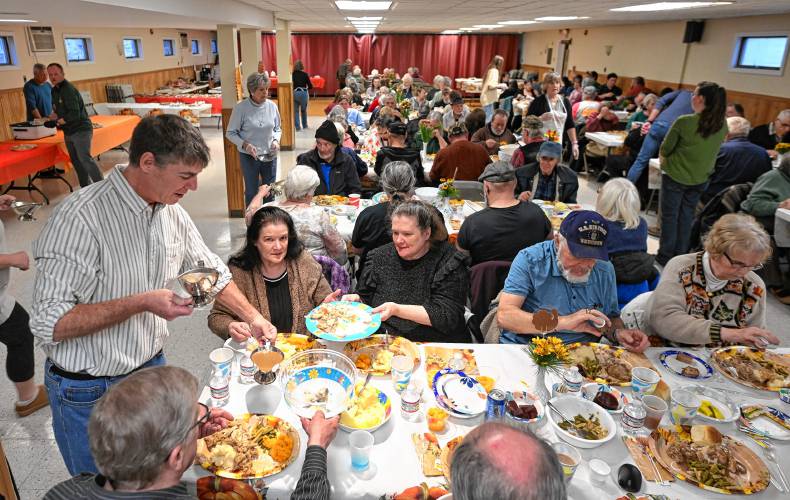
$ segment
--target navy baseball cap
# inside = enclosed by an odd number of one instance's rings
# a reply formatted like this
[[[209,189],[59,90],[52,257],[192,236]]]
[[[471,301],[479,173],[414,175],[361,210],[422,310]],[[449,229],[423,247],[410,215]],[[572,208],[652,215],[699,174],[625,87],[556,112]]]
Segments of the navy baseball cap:
[[[560,228],[560,234],[564,237],[573,256],[577,258],[591,258],[604,261],[609,260],[606,242],[608,230],[608,224],[605,218],[595,211],[583,210],[571,211],[562,222]]]

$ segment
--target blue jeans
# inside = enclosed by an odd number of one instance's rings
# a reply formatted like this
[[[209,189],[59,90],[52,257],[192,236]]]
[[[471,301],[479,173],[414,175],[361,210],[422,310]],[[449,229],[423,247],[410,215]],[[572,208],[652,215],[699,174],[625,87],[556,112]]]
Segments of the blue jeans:
[[[259,188],[263,184],[267,184],[271,185],[276,179],[276,172],[277,162],[276,158],[271,161],[260,161],[245,153],[240,153],[240,160],[245,187],[245,208],[251,201],[257,193]],[[273,195],[270,195],[262,201],[265,203],[273,200]]]
[[[658,254],[655,261],[664,266],[673,257],[688,252],[691,229],[694,219],[694,210],[707,185],[707,181],[701,184],[689,186],[677,182],[671,179],[667,174],[663,174],[662,178],[660,198],[660,221],[661,233]]]
[[[297,131],[302,128],[306,129],[308,127],[307,114],[307,110],[309,98],[309,93],[307,89],[296,88],[293,93],[295,110],[294,108],[295,127]],[[300,123],[300,117],[301,119],[301,126]]]
[[[490,122],[493,116],[494,110],[494,103],[493,103],[483,106],[483,110],[485,111],[485,122],[488,123]]]
[[[669,129],[670,124],[662,121],[655,121],[652,125],[646,137],[635,161],[628,171],[627,178],[635,185],[645,169],[649,166],[649,159],[658,157],[658,153],[661,145]]]
[[[87,427],[91,411],[103,394],[114,384],[122,380],[126,376],[104,377],[93,380],[76,380],[65,378],[53,372],[51,360],[46,359],[44,372],[45,384],[48,391],[48,397],[52,413],[52,423],[56,441],[70,475],[75,476],[83,472],[98,473],[90,450]],[[145,363],[140,368],[165,365],[165,356],[160,353]]]

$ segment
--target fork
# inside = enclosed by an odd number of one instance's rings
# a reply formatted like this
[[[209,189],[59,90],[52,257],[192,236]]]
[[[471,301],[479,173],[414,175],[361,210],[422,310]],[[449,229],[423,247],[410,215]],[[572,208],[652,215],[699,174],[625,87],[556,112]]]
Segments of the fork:
[[[770,442],[764,441],[765,446],[763,449],[763,453],[766,459],[771,462],[775,465],[779,476],[780,481],[783,483],[784,489],[789,491],[790,487],[784,474],[779,463],[777,462],[774,447]]]
[[[671,486],[670,482],[664,479],[647,447],[643,442],[639,442],[643,453],[648,459],[651,465],[656,476],[656,482],[662,486]]]
[[[774,452],[773,445],[760,437],[748,432],[744,431],[752,441],[763,449],[763,453],[767,461],[774,464],[777,470],[778,474],[771,474],[771,480],[779,491],[784,492],[790,490],[785,477],[779,465],[776,461]]]

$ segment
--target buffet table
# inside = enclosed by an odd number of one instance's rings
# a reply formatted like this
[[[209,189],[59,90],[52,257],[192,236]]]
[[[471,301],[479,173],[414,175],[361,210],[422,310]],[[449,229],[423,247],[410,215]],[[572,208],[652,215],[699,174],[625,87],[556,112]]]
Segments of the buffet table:
[[[193,104],[199,101],[210,104],[211,106],[211,115],[216,116],[222,114],[222,100],[221,96],[205,94],[205,95],[174,96],[156,95],[135,96],[134,98],[136,103],[157,103],[180,102],[189,104]]]
[[[606,132],[585,132],[585,137],[607,148],[618,148],[624,145],[625,136],[621,134]]]
[[[93,129],[93,138],[91,144],[91,155],[96,156],[123,144],[131,139],[133,130],[140,121],[140,117],[136,115],[128,115],[124,116],[118,115],[113,116],[101,115],[90,116],[92,122],[101,126]],[[59,160],[69,165],[70,163],[63,133],[59,130],[55,135],[35,140],[17,140],[7,141],[1,144],[56,144],[64,155],[57,156]]]
[[[328,476],[333,489],[332,499],[379,499],[382,495],[396,493],[422,482],[437,486],[445,481],[442,477],[424,478],[410,435],[428,431],[423,412],[436,404],[432,391],[423,390],[422,418],[418,423],[403,420],[399,411],[400,399],[388,377],[373,377],[370,383],[391,398],[393,411],[389,421],[373,433],[375,442],[370,458],[373,472],[370,478],[360,477],[351,472],[348,433],[340,430],[328,450]],[[225,409],[234,414],[249,412],[278,415],[299,431],[302,449],[296,460],[281,473],[266,479],[268,499],[286,499],[293,490],[300,475],[307,438],[297,417],[284,401],[279,380],[270,386],[240,385],[234,375],[230,390],[230,399]],[[473,349],[480,373],[495,378],[497,388],[514,391],[535,383],[536,373],[532,361],[519,346],[491,344],[436,344],[444,347]],[[575,500],[614,499],[625,494],[611,477],[602,487],[591,483],[588,463],[591,458],[603,459],[615,473],[622,463],[634,463],[621,439],[620,415],[613,415],[618,425],[618,436],[598,448],[579,450],[582,460],[568,488],[568,497]],[[755,391],[729,381],[717,381],[708,385],[728,391],[735,402],[770,404],[785,412],[790,411],[790,405],[780,402],[774,393]],[[642,493],[666,495],[673,499],[708,499],[719,495],[698,488],[688,483],[675,479],[668,487],[651,482],[643,486]],[[451,438],[465,434],[483,422],[483,416],[470,419],[449,418],[449,430],[438,438],[442,446]],[[688,380],[668,372],[657,359],[664,348],[649,348],[646,355],[672,389],[688,385]],[[719,430],[744,443],[762,458],[761,450],[731,423],[715,425]],[[774,441],[778,463],[784,464],[786,476],[790,460],[790,443]],[[195,465],[186,471],[183,477],[194,488],[196,478],[209,475],[202,467]],[[553,443],[559,440],[544,416],[544,425],[537,428],[537,435]],[[786,498],[772,484],[757,497],[764,499]],[[425,387],[424,352],[421,348],[422,361],[412,376]],[[200,396],[200,402],[210,404],[209,388],[205,387]],[[328,348],[342,351],[343,344],[329,342]],[[702,349],[694,352],[701,357],[707,356]],[[661,425],[668,425],[669,421],[666,414]],[[547,385],[553,383],[549,375]],[[623,390],[630,395],[630,388]],[[744,395],[754,393],[754,397]]]
[[[12,142],[0,143],[0,184],[7,184],[21,177],[33,175],[40,171],[57,164],[69,161],[68,154],[60,149],[57,144],[37,144],[35,149],[16,151],[10,149],[18,144]]]
[[[185,110],[190,111],[195,117],[211,117],[212,104],[203,102],[202,104],[194,103],[95,103],[94,107],[99,115],[119,115],[124,109],[129,109],[142,118],[147,116],[152,110],[157,109],[167,114],[173,114],[178,115]]]
[[[201,84],[188,87],[180,88],[174,87],[162,89],[156,91],[157,94],[168,95],[175,95],[190,94],[199,92],[205,90],[209,88],[209,84]]]

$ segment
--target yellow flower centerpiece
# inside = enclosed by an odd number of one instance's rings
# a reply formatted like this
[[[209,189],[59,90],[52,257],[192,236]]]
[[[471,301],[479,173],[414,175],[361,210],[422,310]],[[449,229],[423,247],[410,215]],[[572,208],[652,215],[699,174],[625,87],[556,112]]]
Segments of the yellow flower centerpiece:
[[[789,152],[790,152],[790,143],[778,143],[775,148],[775,150],[778,154],[783,155]]]
[[[454,186],[454,178],[447,179],[443,178],[439,180],[441,183],[438,188],[438,196],[445,199],[456,198],[460,198],[460,192],[457,187]]]
[[[561,377],[561,371],[570,361],[570,356],[568,348],[558,336],[546,336],[546,333],[552,331],[557,327],[558,315],[556,309],[551,312],[540,310],[533,314],[533,323],[544,335],[533,337],[526,350],[536,367],[536,374],[535,393],[544,405],[550,397],[545,382],[545,374],[549,371]]]

